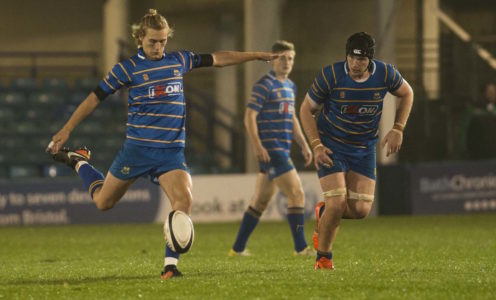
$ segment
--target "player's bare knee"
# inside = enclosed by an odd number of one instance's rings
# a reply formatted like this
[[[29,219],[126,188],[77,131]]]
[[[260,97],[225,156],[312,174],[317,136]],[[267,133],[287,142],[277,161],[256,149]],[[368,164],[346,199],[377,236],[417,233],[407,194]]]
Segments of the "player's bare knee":
[[[110,199],[100,199],[96,198],[95,197],[94,202],[97,208],[101,211],[105,211],[110,209],[113,208],[116,202],[117,201],[113,201]]]
[[[370,212],[370,208],[369,208],[362,206],[358,206],[356,210],[354,211],[354,215],[355,219],[362,219],[368,216],[369,212]]]
[[[353,217],[356,219],[361,219],[367,217],[370,212],[374,198],[373,194],[358,193],[350,190],[348,192],[348,204],[350,209],[353,213]]]
[[[299,187],[295,188],[293,188],[287,196],[288,198],[288,206],[293,207],[304,207],[305,202],[305,198],[303,189]]]

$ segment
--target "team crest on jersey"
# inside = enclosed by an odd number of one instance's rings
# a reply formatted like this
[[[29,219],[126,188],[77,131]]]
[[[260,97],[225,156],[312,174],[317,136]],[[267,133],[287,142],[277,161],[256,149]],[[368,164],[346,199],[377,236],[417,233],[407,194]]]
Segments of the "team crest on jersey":
[[[373,98],[377,100],[380,99],[381,99],[381,93],[379,92],[375,92],[373,96]]]
[[[161,97],[168,96],[179,95],[183,93],[183,87],[181,82],[171,82],[169,83],[156,85],[154,86],[150,86],[148,89],[148,94],[150,99],[152,99],[156,97]]]
[[[364,115],[373,115],[377,112],[378,108],[378,105],[344,105],[342,106],[341,107],[341,114],[345,114]]]
[[[341,91],[339,95],[340,98],[343,99],[345,98],[345,92],[343,91]]]
[[[173,74],[174,72],[174,76],[180,76],[180,74],[179,70],[175,69],[174,68]]]
[[[148,74],[143,74],[143,77],[144,81],[148,81],[149,79],[149,78]]]
[[[121,169],[121,173],[125,175],[128,175],[130,172],[130,167],[126,166],[125,166]]]
[[[282,114],[289,114],[294,112],[294,105],[293,103],[285,102],[281,102],[279,106],[279,113]]]
[[[281,92],[277,92],[277,98],[282,98]]]

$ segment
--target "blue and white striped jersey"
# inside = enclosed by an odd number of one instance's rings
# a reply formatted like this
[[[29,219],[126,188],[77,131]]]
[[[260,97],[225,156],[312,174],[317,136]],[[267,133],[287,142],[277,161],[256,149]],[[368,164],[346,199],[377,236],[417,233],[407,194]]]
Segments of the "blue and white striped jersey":
[[[253,87],[251,96],[247,107],[258,112],[257,119],[257,125],[259,136],[263,145],[269,153],[269,155],[289,156],[293,131],[293,121],[296,86],[289,78],[282,82],[275,77],[275,73],[271,71],[260,79],[256,83]]]
[[[345,61],[340,62],[324,67],[316,77],[308,93],[311,99],[318,104],[324,104],[323,110],[318,119],[317,124],[321,137],[327,138],[335,148],[350,151],[362,152],[374,149],[378,136],[379,123],[381,118],[384,98],[387,93],[396,91],[403,84],[403,79],[400,73],[393,65],[377,60],[372,60],[371,76],[365,82],[355,82],[348,74],[348,67]]]
[[[115,65],[99,85],[106,93],[110,94],[126,85],[129,89],[127,129],[126,134],[126,142],[143,146],[164,148],[185,147],[185,102],[183,90],[183,75],[201,64],[200,55],[187,51],[179,51],[168,53],[164,53],[164,57],[160,60],[149,60],[145,58],[142,48],[139,48],[138,53],[130,58]]]

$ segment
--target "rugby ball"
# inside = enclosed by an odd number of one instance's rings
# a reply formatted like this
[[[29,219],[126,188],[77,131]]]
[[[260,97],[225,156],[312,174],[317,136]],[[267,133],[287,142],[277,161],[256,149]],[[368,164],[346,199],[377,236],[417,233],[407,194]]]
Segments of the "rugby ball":
[[[194,240],[194,229],[193,224],[189,216],[185,213],[181,211],[171,211],[167,217],[164,226],[164,230],[166,243],[169,248],[175,252],[180,253],[186,253],[190,248]]]

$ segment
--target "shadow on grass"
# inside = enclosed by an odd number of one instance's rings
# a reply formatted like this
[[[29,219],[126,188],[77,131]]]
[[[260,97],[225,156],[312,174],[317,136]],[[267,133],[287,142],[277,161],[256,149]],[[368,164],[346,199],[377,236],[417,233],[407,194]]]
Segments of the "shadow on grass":
[[[96,282],[109,282],[119,280],[128,281],[141,280],[160,279],[160,273],[158,273],[154,275],[133,276],[119,275],[113,275],[94,277],[87,277],[76,279],[24,279],[12,280],[0,283],[0,286],[19,285],[65,285],[63,284],[73,285],[84,284]]]

